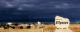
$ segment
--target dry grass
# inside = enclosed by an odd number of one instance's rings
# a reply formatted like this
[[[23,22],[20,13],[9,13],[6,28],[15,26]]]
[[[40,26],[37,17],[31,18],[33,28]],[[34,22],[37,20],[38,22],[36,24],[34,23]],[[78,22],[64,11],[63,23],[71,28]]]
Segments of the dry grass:
[[[56,28],[54,25],[45,25],[45,28],[37,29],[0,29],[0,32],[54,32]],[[71,24],[69,28],[73,31],[76,32],[80,32],[80,24]]]
[[[80,24],[72,24],[72,26],[71,24],[69,28],[73,31],[76,32],[80,32]]]
[[[71,30],[74,32],[80,32],[80,24],[71,24],[69,28]],[[48,26],[48,27],[44,29],[45,31],[52,30],[50,31],[55,31],[56,27],[54,26],[55,27]]]

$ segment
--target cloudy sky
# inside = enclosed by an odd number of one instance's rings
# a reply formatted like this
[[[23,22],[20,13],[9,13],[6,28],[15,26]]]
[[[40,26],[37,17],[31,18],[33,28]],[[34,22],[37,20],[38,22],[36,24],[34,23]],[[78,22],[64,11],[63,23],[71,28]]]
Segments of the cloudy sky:
[[[6,20],[4,21],[9,20],[26,20],[33,19],[44,18],[48,18],[49,19],[50,18],[51,19],[55,17],[56,15],[60,15],[61,16],[70,18],[72,20],[78,20],[79,22],[80,18],[80,0],[0,0],[0,20]]]

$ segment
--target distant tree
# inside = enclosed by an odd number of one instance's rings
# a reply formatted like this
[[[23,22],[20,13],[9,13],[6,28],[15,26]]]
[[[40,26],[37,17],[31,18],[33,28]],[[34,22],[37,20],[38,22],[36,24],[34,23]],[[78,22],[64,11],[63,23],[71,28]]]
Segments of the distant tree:
[[[25,28],[29,29],[32,27],[30,26],[28,26]]]
[[[23,29],[23,26],[18,27],[21,29]]]

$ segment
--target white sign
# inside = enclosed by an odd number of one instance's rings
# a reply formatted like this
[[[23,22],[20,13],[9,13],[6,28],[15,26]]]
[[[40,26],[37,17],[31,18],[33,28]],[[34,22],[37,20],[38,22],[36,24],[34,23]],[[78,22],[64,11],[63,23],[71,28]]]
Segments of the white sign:
[[[59,16],[56,16],[55,19],[55,26],[58,28],[68,28],[70,24],[70,22],[68,18],[64,18]]]

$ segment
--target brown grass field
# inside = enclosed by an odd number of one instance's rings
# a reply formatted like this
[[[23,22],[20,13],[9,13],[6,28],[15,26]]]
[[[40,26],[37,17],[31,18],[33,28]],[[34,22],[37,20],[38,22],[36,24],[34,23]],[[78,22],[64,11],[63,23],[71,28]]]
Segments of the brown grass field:
[[[80,24],[71,24],[69,27],[69,29],[73,31],[74,32],[80,32]],[[44,31],[49,31],[49,30],[54,32],[56,28],[54,25],[52,26],[47,27],[49,26],[46,27],[48,28],[44,28]]]
[[[0,29],[0,32],[54,32],[56,28],[54,25],[43,25],[46,27],[42,28],[39,28],[35,27],[31,29]],[[74,32],[80,32],[80,24],[71,24],[69,28]]]
[[[69,28],[73,31],[76,32],[80,32],[80,24],[72,24],[72,26],[71,24]]]

